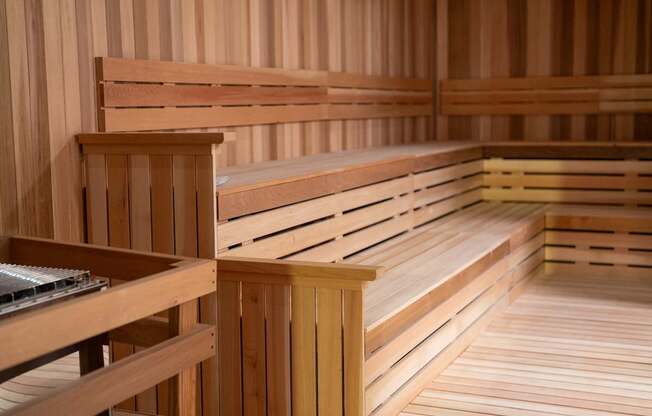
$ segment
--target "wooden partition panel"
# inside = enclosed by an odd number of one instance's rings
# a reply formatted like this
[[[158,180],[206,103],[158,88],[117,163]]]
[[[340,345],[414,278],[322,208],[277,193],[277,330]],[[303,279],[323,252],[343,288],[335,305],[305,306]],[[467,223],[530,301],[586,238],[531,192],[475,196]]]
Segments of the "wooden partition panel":
[[[379,269],[375,267],[296,262],[270,261],[242,258],[220,258],[218,262],[219,334],[220,375],[225,382],[221,383],[220,394],[221,414],[230,415],[240,414],[357,416],[363,414],[363,386],[364,338],[362,292],[366,283],[379,277]]]
[[[582,114],[615,113],[652,113],[652,75],[613,75],[607,76],[541,77],[482,79],[454,79],[441,81],[440,113],[444,115],[471,115]]]
[[[86,189],[86,205],[88,241],[95,244],[212,259],[215,254],[215,198],[214,183],[216,154],[225,134],[219,133],[144,133],[140,134],[98,134],[78,135],[78,141],[82,144]],[[124,403],[120,407],[135,410],[167,412],[167,385],[160,385],[156,391],[144,392],[135,399]],[[210,359],[202,364],[202,403],[204,414],[212,414],[217,388],[217,371],[215,359]],[[199,300],[193,307],[201,322],[214,324],[216,320],[216,296],[208,296]],[[120,359],[140,350],[137,346],[114,343],[114,359]]]
[[[98,102],[98,121],[101,132],[200,128],[297,122],[304,121],[335,120],[414,116],[429,116],[431,112],[431,80],[399,78],[308,70],[293,70],[273,68],[255,68],[243,66],[194,64],[110,58],[97,58]]]
[[[88,229],[89,243],[199,257],[212,258],[214,251],[213,231],[215,214],[214,199],[214,159],[217,153],[217,145],[222,142],[223,133],[203,133],[191,134],[175,133],[171,134],[105,135],[79,135],[79,141],[83,147],[86,182],[86,201]]]

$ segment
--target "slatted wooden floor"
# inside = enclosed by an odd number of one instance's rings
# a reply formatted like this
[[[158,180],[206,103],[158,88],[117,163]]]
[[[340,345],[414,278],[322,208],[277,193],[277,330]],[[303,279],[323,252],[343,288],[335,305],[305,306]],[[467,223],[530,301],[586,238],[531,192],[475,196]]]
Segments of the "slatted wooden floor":
[[[0,384],[0,413],[38,396],[46,394],[53,389],[79,378],[79,363],[78,354],[74,353],[55,361],[21,375],[13,379]],[[108,362],[108,350],[105,346],[105,362]]]
[[[79,378],[79,364],[77,352],[75,353],[28,372],[4,383],[0,384],[0,411],[7,410],[19,404],[41,395],[46,394],[51,390],[68,382]]]
[[[546,280],[538,280],[502,314],[493,321],[478,339],[404,409],[403,416],[424,415],[461,416],[490,415],[520,416],[561,415],[585,416],[618,415],[652,415],[652,269],[649,279],[609,279],[600,277],[555,275]]]

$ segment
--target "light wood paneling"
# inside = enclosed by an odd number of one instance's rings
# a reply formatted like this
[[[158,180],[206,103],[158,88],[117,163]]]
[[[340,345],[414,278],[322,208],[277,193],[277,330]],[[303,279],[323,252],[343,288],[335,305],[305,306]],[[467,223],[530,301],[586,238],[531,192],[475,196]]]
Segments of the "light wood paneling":
[[[220,328],[222,335],[220,349],[222,380],[242,381],[221,383],[222,414],[319,415],[362,415],[363,391],[363,306],[362,291],[365,285],[380,276],[380,268],[371,266],[335,265],[324,263],[292,262],[226,257],[218,260],[221,311]],[[344,357],[343,350],[351,353]]]
[[[517,77],[651,74],[652,4],[645,0],[437,0],[436,33],[436,52],[433,56],[436,80]],[[649,140],[652,133],[652,114],[561,115],[504,115],[482,116],[442,115],[435,109],[437,140],[444,140]]]
[[[564,1],[486,0],[382,0],[313,0],[306,2],[243,0],[198,0],[192,1],[148,0],[131,1],[105,0],[82,1],[74,0],[4,0],[0,18],[0,66],[0,107],[3,119],[0,146],[9,157],[0,167],[2,194],[0,229],[77,241],[83,238],[79,159],[73,136],[76,132],[96,130],[94,56],[105,56],[187,62],[354,72],[379,75],[441,79],[523,76],[539,73],[551,75],[596,75],[652,73],[652,4],[645,0]],[[427,116],[406,119],[329,121],[235,128],[239,137],[219,157],[222,166],[429,138],[433,130]],[[437,117],[436,130],[438,139],[534,139],[576,140],[649,139],[652,128],[652,116],[637,114],[632,116],[588,115],[542,117],[550,126],[527,135],[524,116]]]
[[[450,80],[441,81],[442,87],[440,113],[447,115],[538,115],[620,113],[652,113],[652,75],[607,76],[541,77]],[[621,115],[616,117],[632,117]]]
[[[81,188],[82,172],[74,134],[96,131],[94,56],[103,56],[198,63],[247,65],[262,67],[340,71],[387,76],[429,78],[431,61],[429,46],[433,6],[430,1],[385,0],[381,2],[362,0],[263,1],[259,0],[32,0],[5,0],[0,5],[0,101],[1,124],[0,147],[8,158],[0,166],[0,230],[78,241],[84,239]],[[405,123],[398,117],[395,122],[404,127],[395,134],[389,134],[389,121],[325,121],[264,126],[236,127],[237,140],[229,144],[219,158],[220,166],[232,165],[390,143],[390,137],[402,141],[424,141],[430,137],[429,116],[418,116]],[[368,35],[375,30],[380,35],[376,40]],[[156,249],[162,241],[152,241]],[[392,27],[388,35],[382,28]]]
[[[652,162],[643,159],[607,160],[559,159],[507,159],[491,158],[484,160],[483,198],[488,200],[594,204],[629,206],[651,206],[652,200],[649,190],[652,189],[652,181],[649,175],[652,170]]]
[[[650,311],[644,307],[652,301],[650,279],[630,279],[624,276],[605,278],[587,270],[579,274],[569,274],[559,271],[550,276],[538,277],[508,309],[497,316],[467,349],[422,390],[400,414],[404,416],[423,415],[595,415],[646,415],[652,412],[648,381],[650,376],[649,334],[651,329],[648,319],[641,319]]]

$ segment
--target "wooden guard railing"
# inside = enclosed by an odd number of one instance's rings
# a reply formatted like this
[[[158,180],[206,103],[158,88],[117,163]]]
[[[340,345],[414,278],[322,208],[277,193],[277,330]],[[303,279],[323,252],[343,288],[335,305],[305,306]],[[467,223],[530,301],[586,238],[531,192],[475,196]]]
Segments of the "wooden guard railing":
[[[221,415],[257,414],[332,415],[362,415],[364,411],[364,335],[362,290],[367,283],[376,279],[381,271],[378,267],[302,262],[290,262],[241,258],[219,258],[218,263],[219,347],[220,375],[226,382],[221,383],[220,399]]]
[[[109,132],[201,128],[342,119],[419,116],[430,116],[432,112],[431,80],[395,78],[323,71],[258,68],[230,65],[193,64],[143,60],[109,58],[103,57],[96,60],[98,88],[98,113],[99,130]]]
[[[0,321],[0,336],[2,340],[2,353],[0,357],[0,371],[43,356],[91,338],[108,335],[108,339],[132,343],[147,347],[128,357],[103,367],[102,340],[94,349],[80,349],[81,378],[9,411],[9,415],[87,415],[101,413],[112,406],[172,377],[169,387],[169,402],[164,404],[166,415],[196,415],[199,401],[197,395],[197,365],[215,355],[215,325],[198,323],[197,300],[205,295],[215,296],[216,284],[215,262],[81,245],[58,243],[46,240],[11,237],[0,239],[0,261],[41,266],[86,269],[99,276],[121,279],[125,283],[100,292],[39,309]],[[169,311],[168,327],[150,326],[146,318],[163,311]],[[136,337],[129,337],[136,332],[129,329],[131,324],[150,329]]]
[[[550,77],[509,78],[497,79],[452,79],[441,81],[441,100],[440,113],[447,115],[504,115],[547,114],[586,114],[609,113],[652,113],[652,75],[637,75]]]

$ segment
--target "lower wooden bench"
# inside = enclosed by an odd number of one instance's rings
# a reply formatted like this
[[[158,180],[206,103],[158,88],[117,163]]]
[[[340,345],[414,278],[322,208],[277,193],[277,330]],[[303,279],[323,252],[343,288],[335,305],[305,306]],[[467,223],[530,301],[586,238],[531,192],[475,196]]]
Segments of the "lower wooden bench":
[[[221,377],[231,382],[221,384],[221,409],[228,414],[268,409],[287,414],[290,408],[294,414],[348,414],[395,414],[422,386],[421,376],[431,368],[442,365],[449,353],[468,344],[467,333],[489,318],[497,305],[508,302],[510,293],[520,288],[529,274],[543,263],[543,205],[482,203],[363,251],[338,264],[257,260],[228,257],[218,259],[218,289]]]

